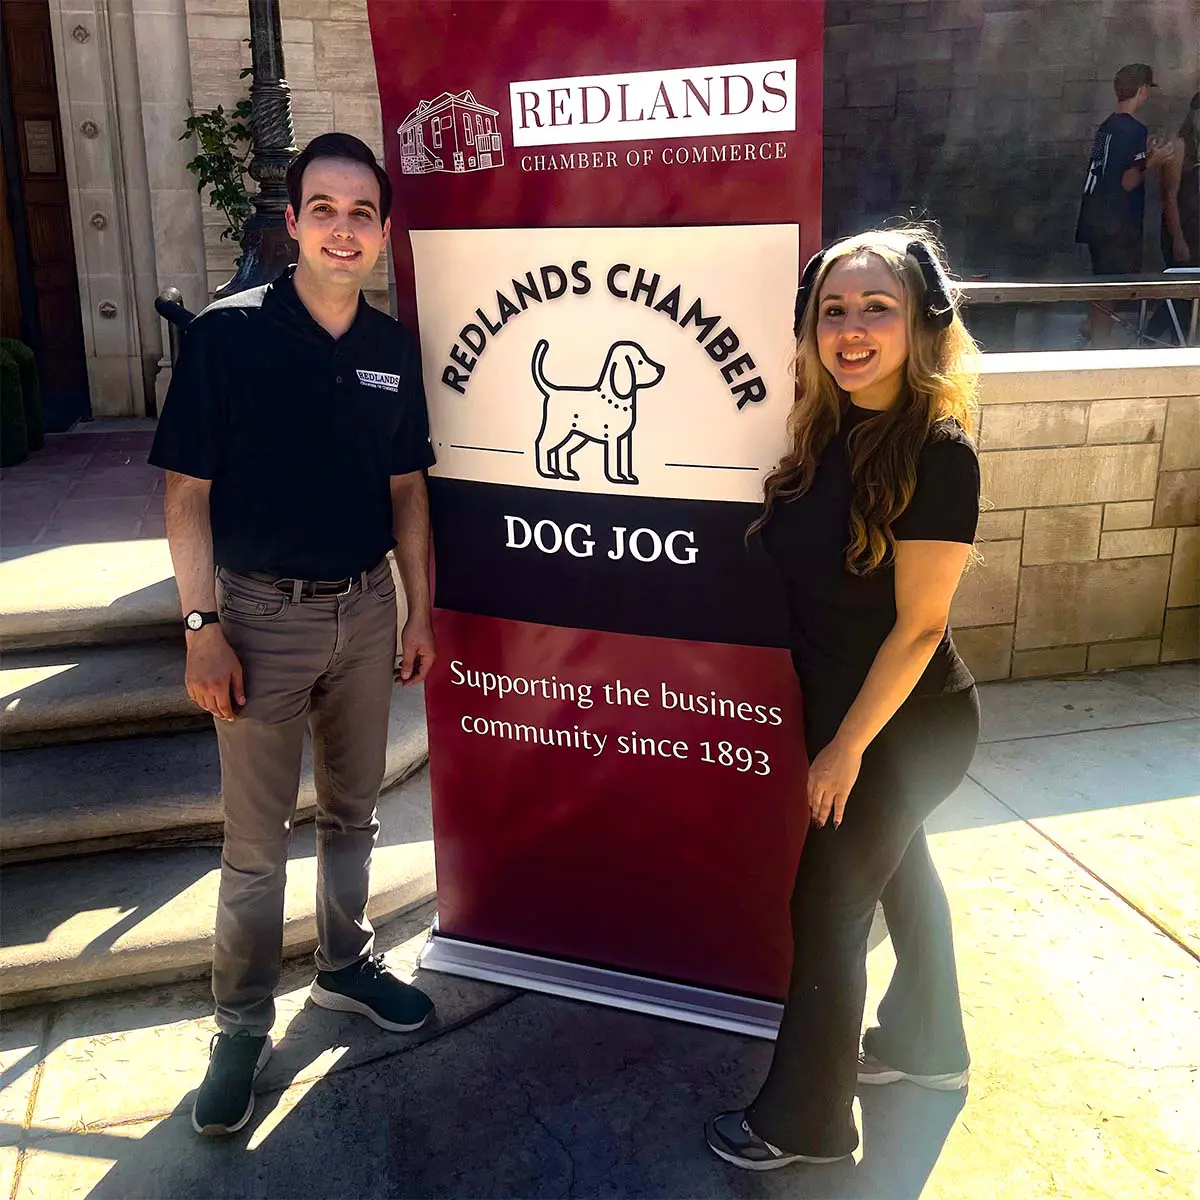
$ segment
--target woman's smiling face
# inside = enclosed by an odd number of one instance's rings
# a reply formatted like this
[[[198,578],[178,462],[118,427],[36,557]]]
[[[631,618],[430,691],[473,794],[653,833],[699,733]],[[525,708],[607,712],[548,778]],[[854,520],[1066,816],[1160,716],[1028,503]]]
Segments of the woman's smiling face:
[[[907,305],[901,286],[891,269],[877,256],[866,251],[837,260],[825,277],[820,294],[816,333],[820,360],[838,385],[860,406],[882,410],[890,407],[899,393],[909,347]]]

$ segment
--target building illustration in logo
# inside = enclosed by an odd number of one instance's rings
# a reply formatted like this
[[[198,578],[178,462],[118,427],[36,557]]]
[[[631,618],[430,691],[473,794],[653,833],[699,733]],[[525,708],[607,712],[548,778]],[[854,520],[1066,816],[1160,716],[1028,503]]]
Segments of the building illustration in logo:
[[[401,144],[401,171],[407,175],[420,175],[438,172],[466,173],[503,166],[503,146],[498,123],[498,111],[479,103],[469,89],[457,94],[444,92],[432,100],[422,100],[398,128]]]
[[[537,472],[544,478],[576,481],[580,478],[571,465],[575,454],[591,441],[603,446],[604,476],[613,484],[638,484],[638,479],[633,470],[633,434],[636,425],[638,394],[659,384],[665,373],[665,367],[653,360],[639,344],[627,341],[613,343],[595,385],[561,386],[548,381],[543,370],[550,343],[542,338],[535,347],[531,365],[532,380],[543,398],[541,426],[535,442]]]

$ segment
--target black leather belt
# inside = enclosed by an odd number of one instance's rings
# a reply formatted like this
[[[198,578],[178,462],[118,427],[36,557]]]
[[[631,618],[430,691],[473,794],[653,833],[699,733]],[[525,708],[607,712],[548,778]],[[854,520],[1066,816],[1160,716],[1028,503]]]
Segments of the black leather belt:
[[[355,586],[363,581],[366,575],[358,575],[334,581],[318,580],[298,580],[291,578],[281,578],[261,572],[245,572],[247,577],[270,585],[283,594],[293,599],[310,599],[347,595]]]
[[[273,585],[277,590],[294,599],[296,595],[295,586],[298,581],[300,585],[299,598],[304,599],[345,595],[349,593],[355,584],[360,582],[358,576],[337,581],[299,581],[288,579],[274,580]]]

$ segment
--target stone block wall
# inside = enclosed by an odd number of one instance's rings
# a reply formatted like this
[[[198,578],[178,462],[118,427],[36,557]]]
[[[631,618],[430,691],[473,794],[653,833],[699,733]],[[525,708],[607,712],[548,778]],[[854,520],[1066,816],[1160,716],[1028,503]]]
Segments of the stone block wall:
[[[1096,125],[1113,109],[1113,73],[1125,62],[1151,63],[1161,88],[1139,116],[1158,137],[1174,136],[1199,85],[1200,8],[1194,0],[826,0],[823,234],[827,240],[870,227],[891,216],[918,216],[938,222],[957,271],[1012,278],[1060,277],[1091,269],[1073,241],[1079,198]],[[1160,269],[1158,184],[1153,178],[1148,188],[1145,264],[1148,270]]]
[[[365,0],[281,0],[285,69],[291,89],[296,142],[300,147],[317,134],[335,129],[351,133],[365,140],[383,160],[383,142],[380,103]],[[241,69],[250,65],[249,28],[246,0],[186,0],[188,35],[191,55],[194,107],[208,110],[222,103],[228,110],[247,93],[248,81],[237,78]],[[219,237],[225,221],[206,204],[204,220],[209,292],[221,286],[233,273],[237,247]],[[387,261],[383,255],[365,291],[372,304],[390,311]]]
[[[984,561],[967,570],[951,617],[961,652],[979,679],[1040,676],[1200,658],[1200,351],[1128,352],[985,355],[979,439],[984,503],[979,547]]]

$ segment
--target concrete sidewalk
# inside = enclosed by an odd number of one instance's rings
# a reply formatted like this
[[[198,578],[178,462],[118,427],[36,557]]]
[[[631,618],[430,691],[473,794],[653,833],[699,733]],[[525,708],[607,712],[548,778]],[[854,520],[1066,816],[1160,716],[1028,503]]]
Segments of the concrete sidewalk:
[[[0,1061],[0,1197],[172,1197],[790,1197],[992,1199],[1050,1197],[1176,1200],[1200,1195],[1200,693],[1194,664],[1082,678],[990,685],[984,688],[985,736],[968,780],[933,818],[933,846],[954,908],[962,989],[975,1066],[966,1098],[896,1085],[861,1096],[862,1146],[853,1164],[749,1176],[716,1160],[702,1144],[703,1118],[750,1097],[769,1060],[770,1045],[736,1036],[441,976],[420,980],[438,1001],[440,1024],[411,1037],[384,1034],[365,1022],[305,1006],[307,967],[290,971],[256,1115],[247,1132],[221,1143],[195,1138],[187,1118],[213,1030],[206,987],[192,984],[16,1012],[5,1023]],[[393,961],[412,965],[432,914],[429,908],[388,929]],[[870,952],[869,1016],[886,983],[892,959],[882,939]]]

